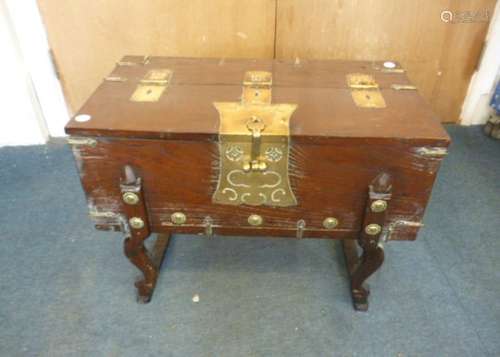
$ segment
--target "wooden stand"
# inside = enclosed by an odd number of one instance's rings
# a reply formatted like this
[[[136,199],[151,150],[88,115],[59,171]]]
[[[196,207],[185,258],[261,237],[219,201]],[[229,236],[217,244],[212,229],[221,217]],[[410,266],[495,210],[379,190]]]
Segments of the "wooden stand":
[[[351,291],[354,308],[359,311],[367,311],[369,290],[363,283],[381,266],[384,260],[384,251],[379,241],[385,222],[387,203],[391,197],[391,190],[390,177],[386,174],[380,174],[369,187],[369,191],[363,223],[363,228],[357,240],[343,240],[343,247],[345,259],[351,282]],[[124,226],[127,237],[124,242],[124,251],[127,258],[143,273],[143,278],[136,282],[139,302],[146,303],[150,301],[157,281],[161,265],[170,240],[170,234],[159,234],[151,255],[144,246],[144,242],[150,235],[150,230],[147,212],[142,190],[141,179],[136,177],[132,169],[126,165],[121,188],[125,203],[126,220]],[[125,194],[133,194],[132,198],[126,199]],[[359,256],[357,244],[363,251]]]

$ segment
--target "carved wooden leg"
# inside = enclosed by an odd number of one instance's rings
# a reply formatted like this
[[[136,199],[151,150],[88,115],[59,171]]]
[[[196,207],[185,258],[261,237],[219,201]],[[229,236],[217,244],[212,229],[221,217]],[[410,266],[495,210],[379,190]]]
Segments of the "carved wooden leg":
[[[142,239],[126,238],[124,242],[124,251],[127,258],[144,274],[144,279],[140,280],[135,283],[138,293],[138,300],[145,303],[150,301],[155,284],[157,279],[158,273],[147,253]]]
[[[135,239],[132,236],[124,240],[124,249],[126,257],[143,273],[143,278],[135,283],[137,289],[139,302],[146,303],[150,301],[155,287],[161,266],[170,238],[170,234],[165,235],[158,235],[158,237],[153,250],[152,258],[151,259],[144,245],[144,239]]]
[[[124,223],[124,229],[128,236],[124,242],[124,251],[127,258],[143,273],[143,278],[136,283],[138,294],[138,301],[145,303],[150,301],[155,287],[163,257],[168,245],[170,235],[159,235],[154,248],[152,259],[149,255],[144,245],[144,241],[150,236],[150,230],[146,206],[141,184],[141,179],[137,178],[131,167],[126,165],[121,185],[122,197],[124,204],[124,208],[126,219]]]
[[[368,303],[369,287],[363,283],[382,265],[384,258],[384,252],[382,247],[377,244],[368,244],[363,250],[361,256],[358,256],[357,242],[354,240],[346,240],[342,242],[343,244],[344,254],[351,281],[351,289],[352,299],[355,310],[362,311],[367,311],[368,307]]]
[[[353,240],[347,240],[343,241],[343,247],[345,258],[351,281],[351,291],[354,308],[359,311],[367,311],[369,290],[363,283],[381,266],[384,260],[384,251],[379,241],[385,222],[386,212],[391,195],[392,186],[390,183],[390,177],[386,174],[380,174],[369,187],[369,194],[363,222],[363,228],[357,241]],[[358,254],[357,243],[362,249],[361,257]]]

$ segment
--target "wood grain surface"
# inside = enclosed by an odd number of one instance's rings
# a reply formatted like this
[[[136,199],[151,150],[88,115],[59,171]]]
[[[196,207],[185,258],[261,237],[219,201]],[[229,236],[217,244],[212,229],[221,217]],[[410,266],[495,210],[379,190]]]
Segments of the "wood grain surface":
[[[349,61],[304,61],[297,65],[292,61],[250,60],[178,59],[154,57],[146,66],[118,66],[109,76],[125,78],[125,82],[104,81],[79,112],[91,115],[92,119],[86,122],[71,121],[66,128],[67,133],[74,135],[119,136],[189,140],[217,139],[220,118],[213,103],[223,101],[236,102],[240,100],[243,76],[246,70],[267,70],[273,72],[273,103],[291,103],[299,105],[291,119],[291,134],[294,140],[319,142],[330,137],[387,138],[435,140],[445,143],[448,137],[429,105],[417,91],[397,91],[390,88],[391,84],[409,84],[405,74],[383,73],[375,69],[380,63]],[[357,72],[372,74],[379,85],[388,107],[375,109],[356,107],[346,83],[346,74]],[[155,68],[169,68],[173,70],[172,82],[158,102],[138,103],[129,100],[139,82],[149,70]],[[125,57],[126,61],[140,61],[140,57]]]
[[[295,235],[297,220],[304,219],[307,225],[305,237],[355,238],[361,226],[370,182],[382,172],[386,172],[393,177],[393,196],[388,214],[388,223],[402,220],[416,222],[421,221],[441,159],[423,157],[416,153],[418,146],[414,142],[401,139],[381,142],[373,140],[331,138],[329,145],[302,144],[292,142],[290,176],[291,184],[298,201],[298,206],[283,208],[221,205],[211,203],[218,176],[218,143],[191,141],[165,140],[118,139],[100,138],[96,147],[77,146],[73,148],[78,165],[83,186],[92,212],[112,212],[117,219],[124,212],[119,182],[124,165],[130,165],[141,179],[153,232],[204,233],[204,218],[209,215],[214,221],[214,232],[246,235]],[[402,227],[391,239],[415,239],[417,230],[411,227]],[[184,212],[187,216],[186,226],[174,226],[169,217],[176,211]],[[339,220],[338,228],[330,231],[323,230],[322,221],[331,215]],[[261,214],[264,219],[263,227],[251,227],[246,220],[250,214]],[[103,228],[120,224],[115,220],[109,220],[109,215],[104,214],[97,222]]]

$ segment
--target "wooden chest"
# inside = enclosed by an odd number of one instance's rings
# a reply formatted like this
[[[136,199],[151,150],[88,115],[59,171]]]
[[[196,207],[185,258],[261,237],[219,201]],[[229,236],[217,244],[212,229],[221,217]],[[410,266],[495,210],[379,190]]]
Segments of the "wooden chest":
[[[395,62],[307,61],[203,59],[128,56],[122,59],[66,127],[87,197],[90,214],[99,229],[124,231],[125,237],[125,254],[144,273],[144,280],[137,283],[140,300],[149,301],[155,285],[162,257],[171,233],[193,233],[207,235],[246,235],[342,239],[350,273],[354,304],[357,309],[366,310],[368,291],[362,284],[383,262],[383,242],[390,240],[412,240],[416,238],[441,160],[446,154],[449,138],[430,108],[407,78],[402,68]],[[156,251],[150,256],[142,244],[151,233],[160,233]]]

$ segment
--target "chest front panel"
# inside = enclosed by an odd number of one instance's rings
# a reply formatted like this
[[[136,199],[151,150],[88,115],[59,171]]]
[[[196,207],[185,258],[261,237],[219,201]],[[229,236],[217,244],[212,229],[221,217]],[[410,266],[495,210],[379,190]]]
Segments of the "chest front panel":
[[[119,217],[124,212],[120,189],[120,179],[125,165],[132,166],[141,178],[151,223],[154,230],[162,230],[171,228],[181,232],[202,233],[207,216],[213,221],[214,229],[232,228],[248,229],[247,234],[259,234],[259,230],[265,230],[270,236],[274,230],[288,230],[292,235],[299,221],[304,220],[309,236],[337,238],[359,231],[364,211],[368,185],[381,172],[389,173],[393,178],[393,198],[387,215],[390,222],[403,221],[420,222],[441,160],[423,155],[421,150],[429,145],[425,142],[415,143],[400,141],[387,142],[346,139],[336,139],[327,144],[303,143],[291,142],[289,175],[291,187],[298,203],[290,207],[275,207],[240,205],[235,206],[219,204],[213,201],[220,171],[218,143],[210,141],[185,141],[97,138],[96,146],[77,145],[73,147],[77,160],[84,189],[87,195],[90,212],[102,229],[120,225]],[[415,227],[400,227],[396,238],[401,239],[415,239]],[[257,228],[248,223],[248,217],[255,214],[260,215],[264,220]],[[186,216],[186,222],[179,226],[172,221],[172,214],[180,212]],[[323,226],[327,217],[334,217],[339,221],[336,227],[328,229]]]

